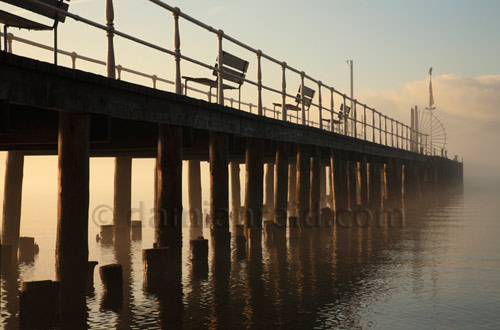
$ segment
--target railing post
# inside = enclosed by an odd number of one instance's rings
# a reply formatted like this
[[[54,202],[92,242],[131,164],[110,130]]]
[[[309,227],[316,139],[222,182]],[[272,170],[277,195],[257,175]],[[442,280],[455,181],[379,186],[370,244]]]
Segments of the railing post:
[[[330,89],[331,93],[331,114],[330,118],[331,122],[331,131],[334,132],[334,89],[332,88]]]
[[[156,85],[158,77],[155,75],[154,75],[150,78],[152,78],[153,86],[154,89],[158,88],[156,86]]]
[[[394,147],[394,130],[393,123],[394,125],[394,121],[391,117],[391,147]]]
[[[113,38],[114,36],[114,15],[113,0],[106,0],[106,25],[108,29],[107,32],[108,49],[107,50],[107,74],[108,78],[116,79],[115,68],[115,58]]]
[[[174,20],[174,50],[176,54],[175,57],[175,94],[182,94],[181,70],[180,65],[181,57],[180,42],[179,23],[179,19],[180,9],[176,7],[172,13]]]
[[[302,121],[302,125],[305,125],[306,123],[305,117],[305,113],[304,94],[304,80],[305,74],[302,70],[301,75],[301,91],[300,95],[301,99],[301,103]]]
[[[347,123],[346,106],[346,96],[347,95],[343,94],[343,110],[342,119],[344,123],[344,127],[343,132],[344,130],[343,134],[347,136],[347,129],[348,125]]]
[[[321,81],[318,81],[318,96],[319,114],[319,128],[322,129],[323,129],[322,118],[322,97],[321,93],[322,83]]]
[[[7,43],[7,51],[8,53],[12,53],[13,51],[13,41],[14,35],[11,33],[7,33],[6,37]]]
[[[372,114],[372,142],[375,143],[375,111],[372,109],[371,108]]]
[[[223,30],[219,30],[217,34],[218,40],[218,64],[217,62],[218,68],[217,76],[218,85],[217,92],[218,90],[217,96],[219,106],[220,105],[224,105],[223,81],[223,74],[222,70],[223,66],[223,51],[222,42],[224,33]]]
[[[261,61],[262,51],[258,49],[257,54],[257,78],[258,98],[258,104],[257,102],[258,114],[260,116],[262,116],[263,109],[262,108],[262,76]]]
[[[72,52],[71,55],[72,65],[72,69],[76,69],[76,64],[77,54],[76,52]]]
[[[351,109],[353,115],[352,120],[353,120],[352,124],[353,128],[353,137],[356,138],[357,138],[357,100],[351,100],[351,104],[353,104],[353,108],[355,109]]]
[[[382,124],[381,119],[381,113],[378,113],[379,117],[379,144],[382,144],[382,127],[381,122]]]
[[[396,121],[396,145],[399,150],[399,123],[400,122]]]
[[[117,80],[121,80],[121,79],[122,66],[121,65],[117,65],[116,68],[117,76]]]
[[[286,100],[286,66],[287,66],[286,62],[283,62],[281,66],[282,66],[282,119],[283,121],[287,121],[287,117]]]
[[[386,147],[388,145],[387,142],[387,116],[384,115],[384,127],[385,139],[385,143]]]
[[[363,117],[364,133],[364,139],[366,142],[367,137],[366,128],[367,128],[366,119],[366,104],[364,104],[364,111],[363,109],[364,113]]]

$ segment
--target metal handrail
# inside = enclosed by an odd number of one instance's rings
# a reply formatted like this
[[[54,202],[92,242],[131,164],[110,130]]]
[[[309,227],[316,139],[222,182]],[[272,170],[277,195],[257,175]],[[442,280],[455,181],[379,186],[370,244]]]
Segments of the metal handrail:
[[[152,79],[154,88],[156,88],[156,80],[176,86],[181,86],[180,79],[180,68],[179,64],[181,59],[217,72],[219,84],[222,84],[223,76],[232,75],[249,84],[258,87],[258,101],[256,106],[251,103],[240,102],[238,103],[248,107],[251,113],[255,106],[259,115],[265,115],[270,111],[276,119],[277,113],[282,115],[282,120],[295,119],[299,120],[299,111],[296,116],[287,113],[285,103],[286,98],[295,98],[295,96],[286,92],[285,70],[301,75],[301,90],[303,90],[305,79],[318,85],[318,103],[309,102],[307,117],[304,105],[304,95],[300,96],[302,125],[317,126],[323,130],[323,110],[330,114],[330,130],[339,132],[343,125],[343,134],[366,140],[368,140],[367,128],[372,130],[371,142],[376,143],[376,132],[379,132],[378,143],[388,146],[388,133],[391,138],[391,146],[399,149],[412,150],[413,145],[417,145],[417,152],[422,139],[422,133],[416,131],[407,125],[385,115],[379,111],[350,97],[331,86],[325,84],[302,71],[287,64],[226,34],[221,30],[216,29],[184,13],[178,7],[173,7],[159,0],[148,0],[151,2],[171,12],[175,21],[175,50],[171,50],[140,39],[115,29],[111,20],[111,24],[103,25],[77,15],[35,0],[25,0],[39,6],[49,8],[66,16],[105,31],[108,33],[108,39],[116,35],[142,45],[173,56],[177,62],[174,82],[169,80],[127,68],[118,65],[114,66],[114,53],[108,55],[108,61],[106,62],[83,56],[72,52],[56,49],[56,53],[72,57],[73,68],[77,68],[74,62],[78,59],[102,65],[107,65],[111,63],[118,72],[118,78],[121,78],[121,71]],[[256,82],[246,77],[242,78],[224,70],[221,65],[216,67],[204,63],[188,56],[182,55],[180,51],[180,37],[178,29],[178,21],[179,17],[184,19],[216,35],[219,40],[219,55],[222,50],[222,40],[224,39],[257,55],[258,63],[258,81]],[[261,79],[262,75],[260,63],[262,57],[280,66],[283,70],[281,90],[262,84]],[[281,95],[283,108],[281,112],[272,110],[261,105],[262,89]],[[53,51],[52,47],[14,36],[9,33],[6,38],[10,41],[10,46],[12,50],[12,40],[23,42],[30,45]],[[334,94],[343,98],[344,114],[340,118],[340,112],[335,112],[334,101]],[[331,93],[331,101],[330,108],[323,106],[321,98],[323,88]],[[310,107],[317,109],[319,114],[319,123],[309,120]],[[210,99],[214,94],[190,87],[186,89],[207,95]],[[352,108],[349,116],[345,116],[346,101],[352,102]],[[234,99],[223,96],[222,89],[216,96],[233,104]],[[357,119],[356,106],[361,106],[363,110],[362,120]],[[343,124],[336,129],[334,120],[336,114]],[[371,113],[372,123],[367,122],[367,111]],[[387,120],[391,121],[391,132],[387,131]],[[357,126],[361,124],[362,134],[357,134]],[[175,87],[177,91],[182,91],[184,87]],[[377,126],[375,119],[379,115],[379,125]],[[381,117],[384,117],[384,128],[382,128]],[[394,133],[394,122],[397,126]],[[382,142],[382,132],[385,137]],[[348,130],[351,125],[353,131]]]

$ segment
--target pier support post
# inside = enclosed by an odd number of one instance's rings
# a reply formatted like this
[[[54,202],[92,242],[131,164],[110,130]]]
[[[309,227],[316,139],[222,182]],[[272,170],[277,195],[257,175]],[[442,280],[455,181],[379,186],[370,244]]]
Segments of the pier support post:
[[[289,166],[288,188],[288,204],[290,215],[291,216],[297,216],[297,209],[296,188],[296,179],[297,167],[295,162],[291,162]]]
[[[58,146],[58,197],[56,257],[56,276],[60,284],[60,292],[62,320],[62,325],[80,325],[86,321],[86,302],[85,298],[88,261],[88,224],[89,190],[89,115],[63,112],[59,112]]]
[[[285,142],[277,142],[276,148],[275,181],[275,197],[274,222],[277,229],[286,228],[287,216],[287,203],[289,167],[289,145]]]
[[[322,210],[324,208],[328,206],[327,199],[326,182],[327,182],[326,178],[326,174],[325,169],[326,171],[326,167],[324,164],[320,164],[320,205]]]
[[[358,173],[357,162],[353,154],[351,156],[348,163],[348,172],[349,199],[349,206],[352,210],[356,208],[358,204],[357,199],[357,181]]]
[[[307,218],[309,214],[310,200],[310,147],[307,145],[299,144],[297,147],[297,164],[296,185],[297,207],[297,213],[299,224],[299,226],[304,227],[307,225]]]
[[[248,138],[246,144],[246,153],[245,157],[246,167],[246,183],[245,206],[245,234],[248,238],[249,229],[254,228],[258,228],[262,229],[263,203],[263,141],[259,139]]]
[[[376,159],[372,159],[369,164],[369,173],[370,171],[369,180],[369,198],[371,207],[375,209],[380,208],[382,200],[381,199],[381,181],[380,172],[381,174],[380,165]]]
[[[333,181],[335,204],[335,209],[337,212],[342,209],[348,209],[348,185],[347,166],[347,162],[344,153],[337,151],[332,151],[331,156],[331,170],[333,173]]]
[[[264,210],[265,218],[272,217],[274,209],[274,163],[266,163],[265,166],[265,193]]]
[[[128,157],[116,157],[115,160],[114,189],[114,214],[113,221],[114,239],[122,241],[128,240],[130,237],[131,211],[131,191],[132,169],[132,158]]]
[[[202,236],[203,219],[202,204],[202,197],[201,174],[200,161],[196,160],[189,160],[188,163],[188,174],[187,172],[189,203],[189,212],[191,232],[191,239],[195,239],[199,236]]]
[[[240,219],[239,219],[241,207],[241,195],[240,174],[240,170],[239,163],[235,162],[230,163],[231,184],[232,218],[232,223],[235,225],[240,224]]]
[[[158,247],[168,247],[172,249],[180,249],[182,242],[182,127],[160,124],[158,128],[157,182],[156,229],[156,240]]]
[[[22,189],[24,162],[24,157],[23,153],[16,151],[8,151],[6,159],[6,165],[4,187],[3,215],[2,230],[2,245],[10,245],[10,255],[9,260],[16,260],[17,256],[19,240],[20,229],[22,194]]]
[[[367,168],[367,164],[366,155],[360,163],[359,161],[360,182],[360,193],[361,205],[363,206],[367,206],[368,204],[368,187]]]
[[[314,227],[318,227],[320,223],[321,210],[320,201],[321,170],[320,157],[319,147],[315,146],[311,148],[311,155],[310,162],[311,166],[310,173],[310,193],[309,198],[310,202],[309,209],[309,214],[310,226]]]
[[[230,240],[229,231],[229,212],[228,199],[229,195],[228,190],[228,143],[226,133],[210,132],[209,150],[210,166],[210,210],[211,232],[214,239],[214,249],[217,251],[225,251],[229,249]]]

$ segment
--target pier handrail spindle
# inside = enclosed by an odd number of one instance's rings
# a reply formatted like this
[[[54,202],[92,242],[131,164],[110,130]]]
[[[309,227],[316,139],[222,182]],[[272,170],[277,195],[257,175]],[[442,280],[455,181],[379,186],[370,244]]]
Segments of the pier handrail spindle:
[[[331,130],[333,133],[335,129],[334,118],[334,112],[335,114],[334,105],[334,89],[332,88],[330,88],[331,94],[331,114],[330,118],[331,122]]]
[[[114,36],[114,13],[113,0],[106,0],[106,16],[107,36],[108,47],[107,50],[107,77],[114,79],[116,78],[115,67],[115,61],[114,44],[113,40]]]
[[[364,111],[363,119],[364,131],[364,139],[366,142],[367,137],[366,128],[367,128],[366,119],[366,104],[364,104],[363,107],[364,107],[363,111]]]
[[[283,121],[287,121],[287,117],[286,100],[286,69],[287,65],[286,62],[282,62],[281,64],[282,70],[282,119]]]
[[[305,73],[303,72],[300,73],[301,79],[301,91],[300,95],[301,101],[302,122],[302,125],[306,125],[305,115],[305,111],[304,92],[304,83]]]
[[[223,48],[222,43],[224,34],[223,30],[219,30],[217,34],[218,42],[218,58],[217,63],[218,69],[217,73],[218,89],[218,104],[220,105],[224,105],[223,81]]]
[[[179,17],[180,9],[176,7],[172,13],[174,20],[174,50],[176,54],[174,57],[175,61],[175,94],[182,94],[182,89],[181,72],[180,63],[181,59],[180,56],[181,52],[180,47],[180,42],[179,21]]]
[[[262,76],[261,61],[262,51],[258,49],[257,56],[257,81],[258,99],[257,103],[258,113],[259,116],[262,116],[263,109],[262,106]]]
[[[373,109],[371,109],[372,113],[372,142],[375,143],[375,113]]]
[[[322,96],[321,92],[322,86],[322,82],[320,81],[318,81],[318,99],[319,117],[319,128],[322,129],[323,129],[322,118]]]
[[[343,94],[343,113],[342,120],[344,125],[343,134],[347,136],[347,128],[348,126],[346,112],[346,96],[347,95]]]

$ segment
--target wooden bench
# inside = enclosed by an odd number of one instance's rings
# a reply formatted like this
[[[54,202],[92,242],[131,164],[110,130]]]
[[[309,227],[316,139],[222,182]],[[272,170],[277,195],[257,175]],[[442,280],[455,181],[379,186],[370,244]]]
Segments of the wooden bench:
[[[241,106],[241,87],[244,81],[249,64],[249,62],[231,54],[223,51],[222,60],[222,67],[223,71],[222,75],[223,81],[223,90],[229,90],[238,89],[238,110]],[[218,70],[214,70],[213,75],[217,77],[215,80],[207,78],[197,78],[185,76],[182,77],[185,81],[184,87],[185,91],[185,95],[187,95],[188,86],[188,82],[191,81],[204,85],[209,86],[209,102],[211,102],[212,88],[218,88]],[[225,84],[226,80],[234,84]],[[217,64],[215,66],[217,69]]]

